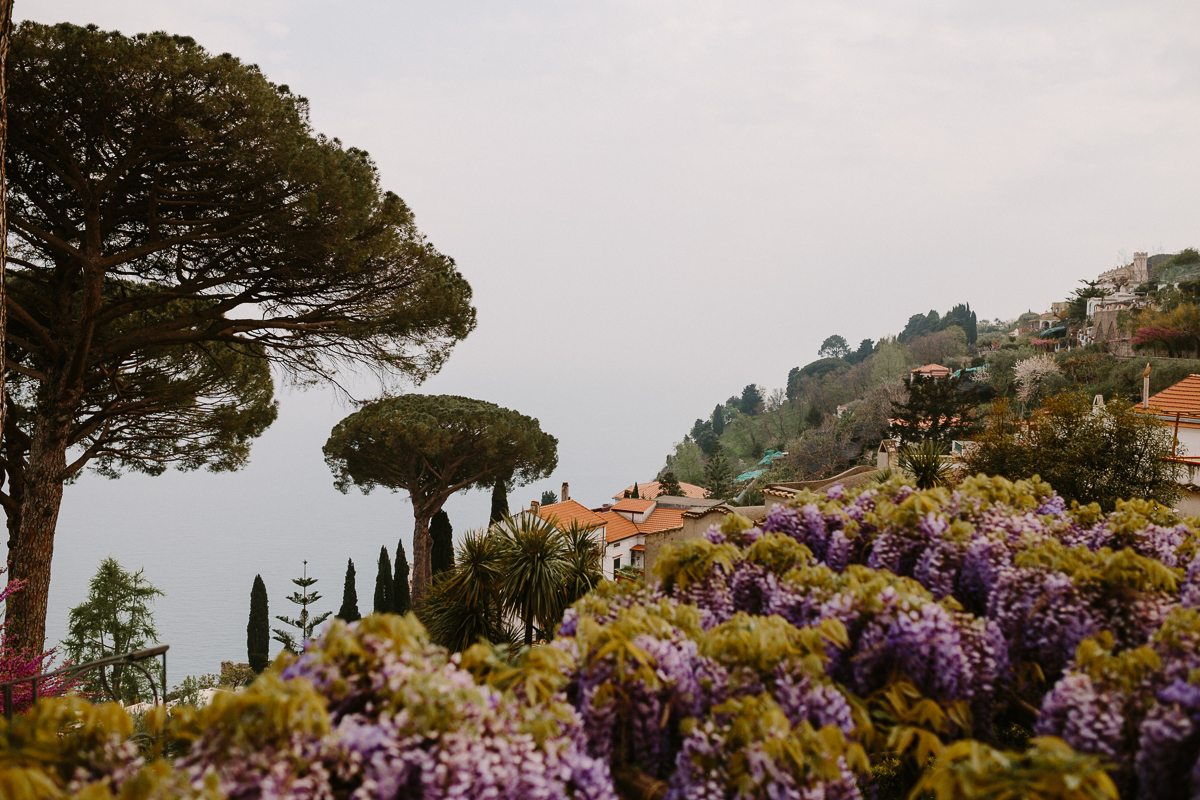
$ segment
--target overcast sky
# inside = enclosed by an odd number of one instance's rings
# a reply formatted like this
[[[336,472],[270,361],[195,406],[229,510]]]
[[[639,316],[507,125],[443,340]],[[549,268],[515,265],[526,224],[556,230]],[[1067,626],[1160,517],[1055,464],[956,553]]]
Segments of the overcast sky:
[[[422,391],[484,398],[534,416],[560,440],[560,467],[552,479],[513,494],[517,505],[569,479],[574,498],[596,505],[635,479],[650,481],[693,420],[749,383],[781,387],[790,368],[813,360],[823,338],[837,332],[852,343],[898,332],[911,314],[969,302],[982,319],[1044,310],[1088,277],[1129,260],[1133,251],[1172,252],[1200,241],[1200,5],[1194,2],[650,2],[317,2],[16,0],[16,17],[97,25],[129,34],[156,30],[191,35],[213,53],[231,52],[310,99],[315,129],[372,153],[386,187],[402,195],[437,248],[454,257],[474,289],[480,325]],[[183,475],[105,481],[88,476],[67,491],[52,597],[74,599],[58,578],[91,574],[97,558],[127,542],[131,563],[142,557],[147,536],[259,535],[280,543],[279,567],[248,563],[235,572],[239,608],[254,572],[289,575],[322,535],[353,541],[355,559],[411,533],[410,508],[398,496],[340,497],[319,452],[332,424],[350,411],[327,393],[282,394],[282,419],[256,446],[250,467],[239,476]],[[486,521],[487,496],[477,492],[450,502],[456,531]],[[54,599],[50,615],[61,620],[67,599]],[[343,559],[348,548],[320,552]]]

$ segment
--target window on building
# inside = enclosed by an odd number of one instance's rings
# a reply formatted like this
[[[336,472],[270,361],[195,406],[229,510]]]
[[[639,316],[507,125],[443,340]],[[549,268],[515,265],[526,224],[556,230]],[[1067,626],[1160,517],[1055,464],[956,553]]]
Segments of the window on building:
[[[613,559],[613,569],[614,573],[620,570],[621,558],[618,556]]]

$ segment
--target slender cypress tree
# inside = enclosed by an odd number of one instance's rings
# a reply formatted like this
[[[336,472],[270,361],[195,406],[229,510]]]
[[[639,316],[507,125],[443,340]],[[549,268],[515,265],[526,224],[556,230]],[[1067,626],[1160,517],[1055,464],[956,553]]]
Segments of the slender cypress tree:
[[[359,611],[356,587],[356,573],[352,559],[348,559],[348,564],[345,578],[343,600],[336,617],[350,623],[358,620],[362,617]]]
[[[270,638],[268,600],[265,585],[260,575],[256,575],[253,584],[250,601],[250,612],[247,630],[248,664],[255,673],[261,673],[266,667],[269,661]]]
[[[453,529],[447,513],[441,510],[431,518],[430,529],[430,534],[433,540],[431,552],[431,566],[433,575],[453,569],[454,563]]]
[[[411,595],[409,581],[409,566],[402,541],[398,541],[394,577],[394,612],[402,615],[411,611]]]
[[[640,499],[638,483],[635,481],[633,485],[632,493],[631,497],[635,499]]]
[[[724,413],[724,407],[719,403],[715,408],[712,417],[712,427],[713,433],[717,436],[722,435],[725,426]]]
[[[493,489],[490,514],[489,519],[489,526],[498,522],[509,515],[509,508],[507,498],[507,480],[501,479],[496,481]]]
[[[373,609],[375,613],[394,613],[394,607],[394,578],[392,573],[390,557],[385,547],[381,547],[381,552],[379,557],[378,570],[373,602]]]

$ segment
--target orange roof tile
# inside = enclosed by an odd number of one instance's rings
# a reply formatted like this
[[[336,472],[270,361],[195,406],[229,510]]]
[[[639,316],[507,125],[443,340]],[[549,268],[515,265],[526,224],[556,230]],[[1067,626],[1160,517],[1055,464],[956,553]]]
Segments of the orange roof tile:
[[[596,515],[604,520],[605,525],[606,543],[612,543],[637,535],[641,532],[637,526],[619,513],[612,511],[604,511]]]
[[[632,552],[645,552],[645,544],[639,544],[634,546],[629,550]]]
[[[646,522],[637,524],[639,531],[643,533],[648,533],[681,527],[685,509],[677,508],[657,507],[650,515]]]
[[[1143,411],[1141,403],[1137,405],[1136,410],[1143,413],[1152,413],[1166,414],[1173,417],[1177,412],[1182,416],[1195,418],[1200,417],[1200,375],[1192,374],[1175,384],[1148,398],[1149,410]]]
[[[933,376],[948,376],[952,374],[952,370],[947,367],[937,364],[932,363],[909,370],[911,374],[917,374]]]
[[[538,515],[544,519],[554,521],[559,529],[569,527],[572,522],[576,522],[583,527],[600,527],[606,524],[605,518],[573,500],[568,500],[562,502],[541,506],[538,511]]]
[[[621,500],[612,506],[612,510],[640,513],[645,511],[655,504],[654,500],[626,498]]]
[[[639,498],[653,498],[657,497],[661,487],[658,481],[637,484]],[[708,491],[702,487],[687,483],[679,482],[685,497],[696,499],[705,499]],[[620,493],[614,495],[613,499],[620,500],[624,498],[624,491],[632,492],[634,487],[631,485]]]

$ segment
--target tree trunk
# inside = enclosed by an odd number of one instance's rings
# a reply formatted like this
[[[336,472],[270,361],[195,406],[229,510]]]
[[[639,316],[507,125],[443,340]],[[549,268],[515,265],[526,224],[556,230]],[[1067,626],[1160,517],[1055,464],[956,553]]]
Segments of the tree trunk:
[[[533,643],[533,631],[532,614],[527,616],[525,623],[525,635],[524,639],[526,647],[531,647]]]
[[[5,163],[7,132],[7,95],[6,68],[11,39],[13,0],[0,0],[0,432],[5,431],[6,411],[5,394],[7,313],[6,302],[7,216],[6,212],[7,194]]]
[[[10,647],[36,653],[44,652],[46,617],[54,535],[62,498],[70,415],[52,412],[39,414],[32,438],[16,543],[10,552],[12,567],[9,579],[23,581],[24,586],[7,600],[10,626],[6,631]]]
[[[425,507],[414,504],[414,515],[415,521],[413,543],[412,584],[412,607],[417,610],[421,605],[425,594],[431,584],[432,578],[431,552],[433,540],[429,534],[429,522],[432,515]]]

